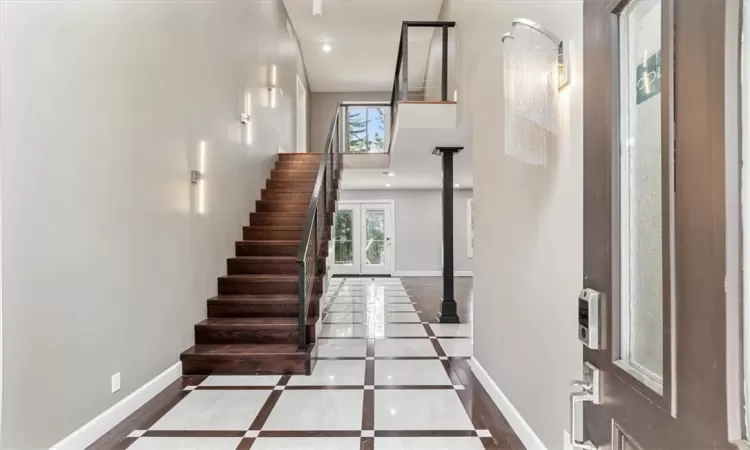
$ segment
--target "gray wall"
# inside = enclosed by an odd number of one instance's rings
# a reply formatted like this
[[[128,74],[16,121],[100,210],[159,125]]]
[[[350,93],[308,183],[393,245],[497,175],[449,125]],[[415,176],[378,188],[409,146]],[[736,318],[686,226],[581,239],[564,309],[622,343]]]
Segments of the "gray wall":
[[[442,207],[440,190],[342,190],[340,200],[377,200],[392,199],[395,204],[395,272],[404,271],[440,271],[442,267]],[[472,197],[472,191],[466,189],[454,190],[454,263],[456,271],[472,271],[472,260],[468,258],[467,247],[467,200]]]
[[[280,2],[219,0],[209,2],[189,1],[139,2],[0,2],[0,133],[2,137],[2,340],[3,348],[2,449],[47,449],[178,361],[180,352],[193,345],[193,324],[205,317],[206,298],[216,294],[216,278],[225,272],[225,263],[271,167],[278,147],[294,150],[295,76],[302,68],[298,47],[285,28],[286,16]],[[189,183],[190,170],[197,167],[198,141],[206,141],[205,215],[196,212],[197,188]],[[253,93],[254,144],[244,145],[239,120],[245,89]],[[280,93],[276,108],[267,107],[267,64],[277,64]],[[118,371],[122,373],[122,390],[110,394],[110,377]]]
[[[324,147],[334,113],[339,102],[348,101],[379,101],[390,102],[391,92],[314,92],[310,94],[310,141],[309,151],[316,152],[322,152]]]
[[[577,296],[582,284],[582,79],[582,2],[578,0],[533,2],[522,0],[495,2],[467,2],[445,0],[441,20],[457,20],[459,67],[459,111],[470,129],[474,180],[475,239],[474,282],[474,356],[549,450],[562,448],[562,431],[568,428],[570,381],[581,376],[582,354],[577,338]],[[560,145],[543,168],[528,166],[505,154],[503,146],[504,125],[503,60],[500,45],[488,50],[488,43],[499,43],[515,17],[526,17],[542,24],[564,40],[573,39],[573,58],[572,84],[560,94]]]

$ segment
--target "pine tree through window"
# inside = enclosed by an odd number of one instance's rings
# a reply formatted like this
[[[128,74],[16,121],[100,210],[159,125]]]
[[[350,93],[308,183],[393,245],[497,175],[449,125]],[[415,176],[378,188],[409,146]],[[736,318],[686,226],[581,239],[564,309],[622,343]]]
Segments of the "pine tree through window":
[[[387,149],[386,145],[388,129],[386,125],[387,121],[387,117],[386,107],[380,106],[347,106],[345,109],[347,118],[346,145],[346,151],[354,153],[385,153]]]

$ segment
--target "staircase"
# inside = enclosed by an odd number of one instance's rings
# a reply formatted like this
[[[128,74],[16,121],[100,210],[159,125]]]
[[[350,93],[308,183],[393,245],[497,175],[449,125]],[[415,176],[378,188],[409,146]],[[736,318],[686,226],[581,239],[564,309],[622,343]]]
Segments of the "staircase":
[[[195,325],[195,345],[181,354],[184,375],[235,374],[310,374],[315,360],[315,326],[318,316],[330,230],[337,192],[337,178],[331,162],[327,162],[325,175],[320,186],[318,208],[326,208],[311,221],[315,238],[308,242],[317,253],[317,260],[308,258],[305,264],[312,264],[313,275],[305,277],[305,290],[300,287],[301,268],[306,269],[298,259],[301,245],[305,239],[310,203],[323,156],[319,153],[280,154],[250,218],[249,226],[243,227],[243,240],[235,243],[235,256],[227,260],[227,275],[218,279],[218,295],[208,300],[208,318]],[[300,297],[309,298],[307,313],[300,314]],[[303,316],[305,320],[304,330],[300,326]]]

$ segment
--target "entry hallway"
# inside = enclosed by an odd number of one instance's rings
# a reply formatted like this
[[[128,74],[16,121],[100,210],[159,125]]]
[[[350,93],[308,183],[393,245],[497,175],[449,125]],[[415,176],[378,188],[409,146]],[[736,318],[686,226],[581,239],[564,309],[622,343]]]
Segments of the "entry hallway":
[[[333,278],[327,293],[318,345],[318,360],[312,376],[226,376],[186,377],[93,445],[90,449],[171,450],[179,449],[234,450],[308,449],[337,450],[375,449],[380,450],[473,450],[478,449],[520,450],[524,448],[472,373],[469,364],[472,348],[470,316],[471,278],[457,279],[457,293],[463,324],[437,324],[435,317],[440,298],[441,278],[408,279],[403,282],[397,278]]]

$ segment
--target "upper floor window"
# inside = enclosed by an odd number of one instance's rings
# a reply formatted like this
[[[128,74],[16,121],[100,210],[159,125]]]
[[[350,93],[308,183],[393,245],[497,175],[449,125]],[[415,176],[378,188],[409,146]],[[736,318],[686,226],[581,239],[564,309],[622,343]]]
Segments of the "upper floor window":
[[[361,105],[348,105],[344,107],[344,114],[346,118],[346,129],[344,135],[346,152],[361,153],[386,153],[388,148],[390,123],[389,116],[389,107],[380,105],[375,106]]]

